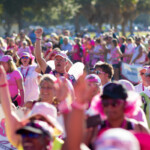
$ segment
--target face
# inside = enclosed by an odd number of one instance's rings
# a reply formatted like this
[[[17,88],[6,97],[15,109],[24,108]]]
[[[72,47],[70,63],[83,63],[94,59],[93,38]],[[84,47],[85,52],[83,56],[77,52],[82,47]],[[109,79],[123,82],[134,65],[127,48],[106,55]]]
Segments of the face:
[[[145,77],[144,76],[145,81],[148,86],[150,85],[150,70],[149,68],[146,72],[146,75],[144,75]]]
[[[92,88],[92,89],[91,93],[92,92],[91,96],[93,97],[94,96],[100,92],[100,85],[99,84],[95,82],[91,82],[87,81],[88,88]]]
[[[124,111],[125,103],[124,101],[120,99],[115,99],[109,98],[107,99],[102,99],[102,105],[104,112],[107,117],[108,120],[114,120],[112,121],[122,118],[124,115]]]
[[[56,56],[54,60],[55,64],[55,68],[57,72],[64,73],[67,63],[67,61],[65,60],[66,59],[60,56]]]
[[[36,150],[40,150],[45,149],[46,145],[47,147],[45,140],[45,138],[41,135],[34,133],[30,132],[26,132],[22,134],[22,145],[24,149],[25,150],[34,150],[32,149]]]
[[[55,88],[53,83],[49,81],[42,81],[40,85],[40,97],[42,102],[47,102],[51,104],[52,104],[52,101],[55,94]]]
[[[28,66],[30,61],[30,58],[28,56],[24,56],[22,57],[21,58],[21,62],[23,65],[24,66]]]
[[[95,74],[97,74],[100,78],[102,82],[106,80],[106,78],[108,78],[106,73],[100,68],[96,68],[95,70]]]
[[[140,75],[142,82],[145,82],[146,80],[145,71],[143,69],[141,72],[140,70]]]
[[[0,63],[4,68],[7,73],[9,70],[9,66],[7,62],[2,62]]]

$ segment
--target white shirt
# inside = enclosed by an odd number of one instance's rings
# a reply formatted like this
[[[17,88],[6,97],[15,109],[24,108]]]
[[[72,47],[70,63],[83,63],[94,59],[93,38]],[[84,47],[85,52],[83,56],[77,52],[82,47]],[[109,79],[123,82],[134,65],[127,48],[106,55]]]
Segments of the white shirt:
[[[30,101],[37,100],[39,96],[39,91],[38,80],[39,72],[38,74],[35,70],[36,66],[32,65],[28,65],[30,66],[24,67],[22,66],[17,69],[22,73],[22,74],[24,78],[24,86],[25,90],[24,97],[24,102],[27,103],[25,102]]]

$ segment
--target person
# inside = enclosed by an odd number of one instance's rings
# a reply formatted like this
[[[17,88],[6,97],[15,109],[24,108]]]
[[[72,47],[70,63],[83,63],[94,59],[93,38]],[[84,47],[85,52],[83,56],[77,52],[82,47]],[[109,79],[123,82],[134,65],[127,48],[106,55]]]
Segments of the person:
[[[134,64],[141,65],[145,63],[146,59],[147,52],[145,47],[142,43],[142,41],[140,37],[137,37],[135,40],[137,46],[135,47],[134,52],[131,59],[130,64]]]
[[[118,45],[117,39],[113,39],[112,42],[112,47],[110,52],[111,56],[109,60],[112,65],[114,69],[114,80],[119,80],[120,76],[120,65],[122,54],[122,53]]]
[[[134,120],[127,120],[125,116],[125,109],[127,109],[126,104],[126,99],[128,95],[126,89],[120,84],[116,82],[115,83],[111,83],[107,84],[104,88],[103,93],[101,96],[101,101],[100,99],[96,105],[95,103],[95,105],[98,110],[102,109],[106,116],[106,120],[99,125],[101,126],[96,133],[97,137],[98,137],[108,129],[113,128],[122,128],[127,130],[131,130],[137,132],[145,133],[149,134],[149,129],[145,128],[142,124],[139,123]],[[82,83],[82,77],[77,81],[78,87],[78,89],[75,88],[76,98],[76,105],[72,105],[72,111],[70,115],[70,126],[68,126],[68,144],[69,148],[73,147],[73,150],[80,149],[79,146],[83,139],[82,138],[82,137],[84,129],[83,123],[84,125],[84,114],[85,106],[88,102],[86,100],[89,95],[90,92],[85,88],[88,84],[83,81]],[[79,122],[74,126],[74,130],[71,130],[71,124],[72,126],[75,122]],[[83,90],[86,94],[83,95]]]
[[[14,62],[13,61],[12,57],[9,55],[4,55],[0,60],[1,66],[2,64],[4,68],[7,73],[7,78],[9,86],[9,89],[12,101],[16,106],[23,106],[24,102],[24,93],[23,78],[20,72],[18,71],[16,66]]]
[[[132,38],[130,36],[127,40],[127,45],[125,51],[125,53],[123,55],[123,62],[128,63],[132,60],[131,59],[135,46],[135,43],[134,43]]]
[[[52,150],[52,129],[46,122],[40,121],[35,121],[28,123],[24,126],[20,128],[17,131],[16,129],[16,134],[19,136],[21,136],[21,144],[24,150],[33,150],[31,149],[38,150]]]
[[[21,73],[23,77],[24,81],[25,94],[24,99],[24,103],[28,102],[26,101],[30,101],[37,100],[38,99],[39,91],[39,82],[41,75],[35,71],[36,65],[33,65],[32,61],[33,62],[30,54],[26,52],[22,52],[20,55],[19,64],[20,68],[19,66],[18,69]]]
[[[28,123],[29,123],[34,120],[40,120],[45,121],[53,128],[57,126],[56,115],[57,117],[57,111],[55,107],[47,103],[42,103],[40,102],[36,104],[31,112],[28,117],[20,118],[16,115],[14,110],[12,106],[12,104],[10,100],[10,96],[7,84],[6,74],[4,69],[1,65],[0,67],[0,97],[3,110],[6,118],[5,119],[7,125],[6,126],[6,133],[8,138],[12,145],[18,148],[19,150],[21,147],[21,136],[18,136],[16,133],[17,130],[23,127]],[[42,110],[42,109],[46,111],[44,113]]]
[[[126,119],[125,114],[126,113],[130,110],[128,109],[134,109],[129,107],[131,106],[129,105],[128,104],[128,100],[127,102],[128,95],[127,91],[123,85],[117,82],[107,84],[104,88],[103,93],[101,96],[101,100],[95,105],[101,114],[106,116],[106,120],[104,122],[101,126],[99,133],[100,134],[105,130],[110,128],[114,128],[118,127],[129,130],[132,130],[145,133],[149,133],[149,130],[140,123],[135,121]],[[131,96],[135,98],[135,94],[131,94],[133,95]]]
[[[96,63],[94,67],[94,70],[95,74],[96,74],[100,77],[101,81],[103,87],[109,83],[110,83],[112,78],[114,74],[114,70],[111,64],[107,64],[109,63],[99,61],[99,62]]]
[[[96,64],[95,63],[99,61],[100,60],[104,62],[104,49],[102,47],[102,42],[100,38],[97,38],[95,41],[95,46],[92,52],[91,52],[93,55],[92,66]]]
[[[79,38],[75,38],[75,45],[73,46],[72,55],[72,59],[74,63],[77,62],[81,62],[81,60],[83,56],[83,52],[82,48],[81,39]]]
[[[55,55],[55,61],[54,59],[55,66],[55,70],[51,70],[53,69],[51,67],[47,65],[46,61],[42,58],[41,53],[41,37],[43,33],[43,32],[42,28],[40,28],[35,31],[36,36],[36,40],[35,53],[36,59],[38,63],[39,64],[41,69],[43,73],[50,73],[54,75],[58,75],[63,76],[67,75],[69,80],[71,80],[74,84],[75,80],[75,79],[73,75],[69,75],[66,71],[67,64],[68,62],[67,60],[68,58],[66,54],[61,52],[60,53]]]
[[[135,91],[139,93],[144,92],[147,88],[149,86],[146,80],[146,78],[145,74],[149,66],[143,66],[139,71],[139,72],[141,78],[141,82],[135,86]]]
[[[131,105],[130,106],[134,108],[132,110],[127,113],[126,114],[127,117],[132,118],[138,121],[139,122],[141,122],[144,126],[148,128],[148,124],[147,119],[143,110],[141,107],[142,105],[142,98],[139,93],[134,93],[131,91],[135,91],[135,88],[131,82],[127,80],[122,79],[118,81],[120,82],[118,83],[120,83],[126,87],[127,91],[129,91],[130,94],[129,95],[127,99],[127,105]],[[132,97],[133,93],[135,95],[133,99]]]
[[[31,50],[28,45],[27,41],[22,41],[21,46],[18,50],[17,54],[20,56],[22,52],[27,52],[31,54],[32,54],[31,51]]]

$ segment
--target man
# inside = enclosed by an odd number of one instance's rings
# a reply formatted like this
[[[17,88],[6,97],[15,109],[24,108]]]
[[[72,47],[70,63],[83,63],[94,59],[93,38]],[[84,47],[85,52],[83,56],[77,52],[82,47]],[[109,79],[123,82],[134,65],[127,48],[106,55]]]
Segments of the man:
[[[135,40],[137,47],[135,47],[135,50],[132,56],[130,64],[144,64],[146,59],[146,55],[147,55],[146,49],[142,43],[141,38],[139,37],[135,39]]]
[[[52,143],[52,138],[51,134],[52,134],[51,128],[46,122],[40,121],[33,121],[35,122],[31,122],[27,124],[23,127],[17,130],[16,133],[21,136],[21,146],[22,146],[24,150],[51,150],[51,145],[52,147],[51,141]]]
[[[148,68],[148,66],[143,66],[139,71],[141,79],[141,83],[139,83],[139,84],[135,86],[135,91],[139,93],[144,92],[148,85],[147,81],[145,80],[147,79],[145,75],[146,72]],[[149,84],[150,86],[150,83]]]
[[[112,78],[114,74],[114,71],[112,65],[109,64],[104,62],[99,61],[99,62],[96,63],[94,67],[95,69],[95,74],[96,74],[100,77],[103,88],[106,84],[110,83]]]
[[[41,39],[43,32],[42,28],[40,28],[35,31],[36,37],[35,53],[36,59],[41,69],[44,74],[47,73],[51,73],[55,76],[67,76],[70,81],[74,83],[75,81],[75,79],[73,75],[69,75],[66,70],[66,68],[68,64],[68,58],[66,54],[61,52],[60,52],[56,55],[54,60],[55,70],[51,70],[53,69],[49,66],[47,64],[44,58],[42,58],[41,51]]]

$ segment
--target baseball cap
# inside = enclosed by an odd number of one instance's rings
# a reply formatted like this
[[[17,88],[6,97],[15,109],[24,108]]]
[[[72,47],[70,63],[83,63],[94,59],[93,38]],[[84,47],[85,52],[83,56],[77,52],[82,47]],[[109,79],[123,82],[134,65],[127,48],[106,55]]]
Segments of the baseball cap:
[[[53,130],[46,122],[42,121],[41,121],[35,120],[37,121],[33,121],[26,124],[25,126],[21,128],[16,131],[17,134],[21,134],[26,132],[30,132],[38,134],[48,136],[46,137],[52,138],[51,135],[53,131]]]
[[[1,62],[3,62],[13,61],[13,58],[9,55],[5,55],[1,57],[3,58],[0,59]]]
[[[41,115],[42,116],[51,124],[58,130],[61,132],[63,132],[63,130],[60,124],[58,123],[57,118],[57,112],[56,108],[52,105],[45,102],[39,102],[35,103],[35,104],[30,112],[27,117],[27,119],[29,119],[37,115]]]
[[[103,90],[103,93],[101,97],[103,99],[104,98],[108,98],[106,97],[114,99],[119,99],[126,100],[127,96],[128,96],[126,88],[121,84],[118,82],[112,82],[114,83],[110,83],[105,86]]]
[[[67,57],[66,53],[62,52],[60,52],[56,54],[55,57],[60,56],[64,58],[68,59],[68,55]]]
[[[90,74],[86,76],[85,79],[90,82],[94,82],[100,84],[101,84],[101,80],[98,75],[94,74]]]
[[[53,46],[52,42],[48,42],[44,44],[46,45],[44,46],[51,47]]]

